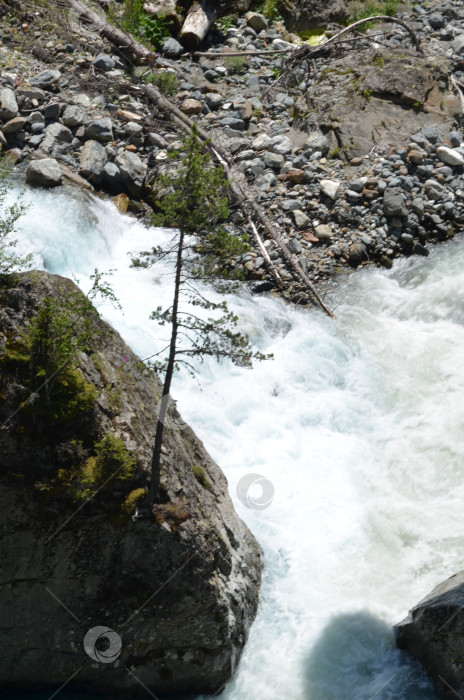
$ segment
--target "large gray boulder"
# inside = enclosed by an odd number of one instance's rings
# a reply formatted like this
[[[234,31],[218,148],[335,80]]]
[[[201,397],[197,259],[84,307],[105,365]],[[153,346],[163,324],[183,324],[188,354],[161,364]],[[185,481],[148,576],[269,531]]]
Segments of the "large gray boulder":
[[[131,196],[138,197],[141,195],[147,173],[147,166],[138,155],[129,151],[123,151],[115,160],[115,164],[118,168],[124,185]]]
[[[107,160],[104,147],[96,141],[90,140],[84,144],[80,156],[79,174],[94,185],[99,185],[101,180],[103,169]]]
[[[48,187],[47,188],[59,186],[62,182],[63,177],[61,169],[57,161],[52,158],[45,158],[40,160],[32,161],[28,167],[26,174],[26,183],[32,186]]]
[[[326,0],[288,0],[279,3],[279,9],[284,19],[286,27],[291,31],[302,31],[318,27],[323,27],[332,22],[338,22],[346,20],[348,16],[348,12],[344,0],[331,0],[331,3]]]
[[[22,689],[47,690],[46,697],[66,683],[69,691],[85,688],[108,693],[108,697],[134,697],[144,685],[153,697],[179,697],[181,693],[215,695],[232,676],[256,612],[261,568],[259,546],[233,509],[224,475],[172,404],[169,408],[163,442],[161,485],[163,503],[154,506],[153,517],[133,520],[135,496],[146,484],[162,387],[160,382],[127,347],[119,335],[87,308],[85,315],[95,332],[86,342],[85,351],[76,354],[76,372],[93,386],[96,399],[86,414],[54,422],[54,413],[41,413],[39,396],[33,409],[16,410],[27,394],[16,364],[4,360],[5,342],[16,343],[45,295],[55,298],[61,310],[74,303],[73,322],[84,297],[70,280],[35,271],[16,276],[13,284],[0,289],[0,356],[2,360],[0,422],[9,428],[0,432],[0,559],[2,566],[0,593],[0,687],[14,694]],[[137,463],[123,481],[116,475],[88,502],[77,499],[72,475],[93,467],[88,457],[95,440],[108,435],[118,436]],[[97,643],[103,628],[112,631],[110,641],[114,656],[99,662],[98,652],[105,653],[105,636]]]
[[[433,679],[437,695],[443,700],[453,700],[464,695],[464,570],[440,584],[416,606],[410,612],[407,618],[395,626],[394,630],[398,647],[407,651],[412,657],[421,662]]]

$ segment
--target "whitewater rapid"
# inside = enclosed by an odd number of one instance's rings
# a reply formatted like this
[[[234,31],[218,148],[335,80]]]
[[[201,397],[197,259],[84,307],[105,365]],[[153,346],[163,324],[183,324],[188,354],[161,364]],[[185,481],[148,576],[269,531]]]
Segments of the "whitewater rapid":
[[[462,568],[462,527],[464,430],[464,248],[460,239],[433,249],[429,258],[402,259],[391,271],[371,269],[343,278],[327,301],[337,314],[335,322],[316,311],[295,309],[274,298],[241,294],[230,302],[257,348],[276,357],[249,370],[205,360],[195,380],[185,373],[177,376],[172,392],[182,413],[226,474],[235,507],[263,546],[265,562],[260,608],[236,675],[220,697],[224,700],[371,700],[431,700],[435,697],[425,674],[395,648],[390,627],[438,583]],[[94,268],[114,270],[112,282],[124,313],[105,304],[99,310],[143,359],[160,349],[167,332],[147,319],[154,308],[171,304],[171,283],[165,267],[136,271],[129,268],[129,252],[146,249],[165,240],[166,232],[147,228],[130,218],[119,215],[113,205],[66,188],[53,192],[25,192],[30,207],[20,225],[20,248],[33,252],[36,266],[76,279],[85,291]],[[262,512],[246,508],[236,497],[237,482],[248,473],[259,473],[271,481],[276,492],[272,504]]]

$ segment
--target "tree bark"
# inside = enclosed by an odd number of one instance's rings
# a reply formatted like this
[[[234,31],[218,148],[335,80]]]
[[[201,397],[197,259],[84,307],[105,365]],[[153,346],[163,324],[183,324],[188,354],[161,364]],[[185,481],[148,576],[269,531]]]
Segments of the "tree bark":
[[[174,371],[178,329],[178,312],[181,281],[182,262],[184,238],[185,234],[182,222],[179,229],[179,239],[176,263],[175,287],[173,304],[172,319],[172,327],[168,362],[163,389],[163,394],[160,403],[160,409],[157,423],[155,440],[152,457],[151,466],[151,473],[149,489],[149,501],[151,505],[159,501],[160,493],[161,453],[163,435],[166,416],[169,405],[169,398],[171,383]]]

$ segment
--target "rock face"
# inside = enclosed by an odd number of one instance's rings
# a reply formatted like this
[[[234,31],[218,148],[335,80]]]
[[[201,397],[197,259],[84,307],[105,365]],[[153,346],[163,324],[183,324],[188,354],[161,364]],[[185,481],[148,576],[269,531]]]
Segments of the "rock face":
[[[451,700],[464,694],[464,637],[463,633],[464,617],[464,572],[459,572],[438,586],[420,603],[411,610],[407,618],[394,628],[398,647],[406,650],[416,659],[421,662],[433,679],[437,695],[443,700]]]
[[[145,487],[161,385],[155,375],[141,364],[116,332],[90,312],[86,315],[96,332],[76,358],[76,373],[97,396],[92,408],[73,421],[57,419],[50,430],[36,397],[33,411],[16,411],[25,388],[12,369],[20,331],[36,313],[40,300],[51,296],[62,310],[71,300],[79,305],[84,297],[69,280],[36,271],[20,275],[0,290],[0,360],[1,422],[8,421],[0,437],[0,505],[3,515],[0,545],[2,576],[0,588],[1,652],[0,685],[13,690],[57,688],[72,677],[69,687],[129,696],[144,684],[153,693],[215,693],[231,678],[256,611],[261,568],[259,547],[249,531],[236,515],[228,495],[226,478],[173,407],[169,408],[161,476],[162,504],[154,507],[154,519],[133,519],[134,489]],[[94,462],[87,456],[95,439],[111,434],[137,462],[124,481],[115,475],[89,502],[77,501],[69,483],[83,459],[89,470]],[[99,663],[98,625],[113,631],[114,663]]]

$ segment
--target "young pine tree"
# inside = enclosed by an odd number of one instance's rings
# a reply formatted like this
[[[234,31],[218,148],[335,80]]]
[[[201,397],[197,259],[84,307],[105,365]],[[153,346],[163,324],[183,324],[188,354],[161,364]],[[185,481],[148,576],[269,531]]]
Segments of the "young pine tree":
[[[238,319],[228,308],[225,301],[213,302],[205,298],[194,285],[194,280],[211,276],[212,268],[211,259],[221,260],[222,264],[229,258],[243,254],[249,247],[244,238],[231,235],[219,224],[229,216],[226,192],[227,182],[220,167],[212,167],[209,154],[202,146],[195,130],[183,140],[183,156],[178,170],[161,178],[158,183],[166,194],[156,205],[160,213],[154,220],[156,225],[174,226],[178,229],[176,245],[171,249],[175,256],[175,272],[173,304],[165,310],[159,307],[150,316],[161,325],[171,325],[171,334],[167,358],[154,364],[156,370],[164,372],[164,383],[152,456],[149,494],[150,504],[158,502],[160,497],[161,452],[165,422],[170,400],[169,393],[174,372],[182,363],[195,371],[188,358],[211,356],[217,359],[226,358],[239,366],[252,367],[252,360],[263,360],[269,357],[253,349],[247,336],[236,330]],[[148,267],[168,253],[163,249],[155,248],[133,260],[133,267]],[[181,298],[187,299],[190,305],[221,314],[205,319],[181,307]],[[185,241],[188,234],[193,234],[196,250],[201,250],[202,256],[192,259],[192,246]]]

